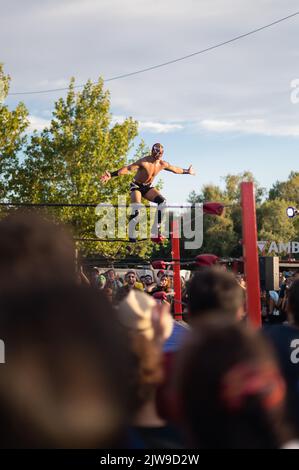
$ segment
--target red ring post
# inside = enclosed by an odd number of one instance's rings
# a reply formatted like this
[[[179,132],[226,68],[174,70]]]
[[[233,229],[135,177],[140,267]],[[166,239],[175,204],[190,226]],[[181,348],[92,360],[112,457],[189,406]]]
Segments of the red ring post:
[[[245,271],[247,288],[247,310],[248,316],[254,327],[261,327],[261,308],[260,285],[259,265],[257,243],[257,233],[256,212],[254,186],[253,182],[241,182],[242,214],[243,236],[243,254]]]
[[[181,289],[180,266],[180,247],[179,230],[178,221],[174,220],[172,223],[172,233],[171,237],[172,243],[172,258],[175,260],[173,264],[173,268],[174,290],[175,293],[174,298],[174,316],[176,320],[182,320],[182,306]]]

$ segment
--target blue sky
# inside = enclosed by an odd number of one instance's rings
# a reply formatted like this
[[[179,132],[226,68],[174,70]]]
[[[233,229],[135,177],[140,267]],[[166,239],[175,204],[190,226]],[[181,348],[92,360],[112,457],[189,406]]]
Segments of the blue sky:
[[[109,83],[112,111],[118,121],[129,115],[140,121],[140,135],[149,146],[158,141],[164,143],[166,159],[178,166],[186,167],[192,163],[197,172],[196,177],[163,174],[164,187],[163,192],[171,203],[185,201],[190,191],[208,183],[221,184],[221,176],[250,169],[261,184],[268,188],[278,179],[285,180],[292,170],[298,171],[299,105],[291,103],[291,81],[299,78],[299,52],[298,48],[299,16],[292,19],[252,36],[206,54],[148,73]],[[1,6],[0,29],[0,44],[5,46],[0,53],[0,60],[12,78],[11,92],[38,90],[67,86],[72,75],[78,83],[84,83],[89,78],[96,80],[98,76],[109,77],[149,66],[194,52],[266,24],[292,13],[298,9],[298,0],[183,0],[42,0],[12,0]],[[12,108],[22,98],[29,110],[32,128],[42,129],[49,121],[54,101],[65,92],[41,95],[10,96],[6,103]]]
[[[179,166],[188,166],[191,162],[197,172],[196,177],[175,175],[165,172],[161,175],[164,183],[163,192],[171,202],[180,202],[179,198],[185,201],[192,188],[198,192],[203,185],[208,183],[223,185],[222,177],[230,173],[240,173],[246,170],[251,171],[259,183],[269,189],[276,180],[286,180],[290,172],[299,169],[298,139],[293,138],[279,137],[238,135],[233,137],[226,135],[194,135],[183,131],[178,135],[165,135],[161,139],[165,145],[165,158]],[[144,133],[146,139],[149,133]]]

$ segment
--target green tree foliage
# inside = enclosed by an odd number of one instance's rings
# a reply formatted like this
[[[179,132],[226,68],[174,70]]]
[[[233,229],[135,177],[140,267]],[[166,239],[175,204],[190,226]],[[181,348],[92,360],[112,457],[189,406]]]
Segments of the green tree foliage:
[[[259,205],[266,193],[265,188],[261,187],[257,181],[256,181],[251,172],[246,171],[238,175],[234,175],[228,174],[224,179],[226,187],[225,192],[225,196],[230,203],[234,203],[239,204],[241,197],[240,190],[240,186],[241,182],[254,182],[255,186],[255,193],[256,201]]]
[[[74,92],[74,79],[72,79],[65,99],[61,98],[55,103],[51,124],[40,133],[34,132],[25,154],[25,158],[14,179],[17,200],[48,203],[59,202],[73,203],[104,202],[115,204],[119,195],[128,195],[130,176],[112,179],[105,185],[100,182],[100,176],[105,170],[113,171],[128,163],[128,154],[138,133],[138,123],[131,118],[127,118],[121,123],[113,124],[110,109],[110,93],[104,89],[102,78],[95,85],[88,81],[81,92]],[[94,209],[63,208],[54,212],[60,219],[72,226],[75,236],[86,238],[95,237],[95,224],[98,218]],[[80,248],[86,252],[103,252],[107,255],[125,254],[125,245],[118,243],[95,244],[81,244]],[[149,247],[140,243],[133,247],[133,253],[145,254]],[[142,142],[137,151],[138,156],[143,150],[144,145]]]
[[[281,242],[285,243],[291,241],[296,240],[297,236],[298,236],[297,223],[287,218],[286,214],[286,210],[289,204],[287,201],[278,198],[271,200],[265,201],[257,210],[258,231],[260,240],[264,240],[273,241],[278,243]]]
[[[291,172],[287,181],[283,182],[277,181],[272,187],[269,192],[269,199],[274,200],[279,198],[288,201],[293,201],[297,205],[299,205],[299,172]]]
[[[224,215],[219,217],[204,215],[204,241],[202,249],[191,255],[207,252],[214,253],[220,256],[236,257],[242,255],[242,248],[240,242],[242,239],[242,224],[240,202],[240,183],[243,181],[254,181],[256,194],[258,239],[272,241],[279,243],[285,243],[298,239],[299,229],[299,217],[289,221],[286,215],[286,210],[289,205],[299,206],[299,173],[291,173],[288,180],[284,182],[277,181],[270,190],[269,196],[267,199],[265,190],[254,179],[252,174],[246,171],[242,174],[238,175],[227,175],[224,179],[225,185],[223,189],[218,186],[210,185],[204,186],[198,195],[194,191],[190,193],[189,200],[190,203],[213,201],[214,202],[222,202],[227,206]]]
[[[18,156],[24,146],[26,141],[26,137],[24,133],[29,123],[27,118],[28,114],[26,107],[23,103],[19,103],[14,110],[10,110],[4,103],[9,90],[10,77],[4,73],[2,64],[0,64],[0,176],[0,196],[2,200],[8,198],[13,191],[12,176],[17,169],[19,161]]]
[[[269,192],[269,198],[258,209],[257,214],[259,235],[261,239],[286,243],[294,240],[298,240],[299,230],[299,218],[289,219],[286,216],[286,210],[288,206],[293,206],[298,207],[299,203],[299,173],[291,172],[287,181],[277,181],[272,187]]]
[[[10,77],[4,74],[3,68],[0,63],[0,190],[1,200],[12,199],[19,202],[54,203],[61,202],[71,203],[102,202],[116,204],[120,195],[124,196],[129,203],[129,191],[130,175],[112,179],[104,186],[100,181],[100,175],[106,170],[113,171],[128,163],[138,132],[138,123],[131,118],[127,118],[121,123],[114,123],[110,110],[110,100],[109,91],[105,90],[101,79],[95,84],[88,81],[81,92],[75,92],[74,79],[71,80],[67,96],[58,100],[54,105],[54,109],[50,125],[39,133],[28,134],[28,113],[23,103],[19,103],[13,111],[3,104],[9,90]],[[224,257],[241,255],[242,225],[240,203],[240,182],[245,181],[254,181],[256,190],[258,233],[259,239],[285,243],[298,238],[299,228],[299,217],[289,221],[285,212],[288,205],[299,206],[299,172],[292,172],[287,181],[277,181],[270,190],[268,199],[264,189],[254,179],[250,171],[236,175],[230,174],[223,178],[223,186],[205,185],[199,193],[190,192],[189,203],[221,202],[227,207],[222,217],[204,215],[204,243],[200,250],[184,251],[182,242],[181,258],[190,258],[199,253],[209,252]],[[124,243],[82,243],[79,247],[83,252],[115,257],[128,257],[128,253],[134,257],[151,256],[157,258],[170,257],[171,248],[169,241],[162,246],[154,245],[150,242],[142,242],[130,246],[130,253]],[[98,218],[93,208],[63,208],[47,211],[71,226],[76,237],[89,238],[95,237],[95,224]],[[150,152],[142,140],[135,149],[131,162]],[[160,179],[157,187],[163,187]]]
[[[199,195],[193,191],[190,195],[188,200],[191,204],[207,202],[222,202],[226,207],[225,211],[222,217],[218,217],[209,215],[204,215],[204,230],[203,245],[201,249],[193,252],[185,252],[185,257],[193,256],[199,253],[214,253],[221,257],[232,256],[240,256],[241,252],[242,226],[240,204],[240,183],[243,181],[255,181],[256,195],[257,202],[261,201],[265,191],[254,179],[250,172],[246,172],[236,175],[230,174],[223,178],[224,182],[224,188],[214,185],[205,185]]]

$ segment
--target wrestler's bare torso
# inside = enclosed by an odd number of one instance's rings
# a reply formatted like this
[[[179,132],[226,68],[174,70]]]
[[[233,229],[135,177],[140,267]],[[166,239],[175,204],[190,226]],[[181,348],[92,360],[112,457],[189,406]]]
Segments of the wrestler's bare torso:
[[[163,170],[167,169],[168,163],[162,160],[156,160],[150,155],[141,159],[133,165],[138,165],[138,168],[134,178],[136,182],[144,184],[151,184],[158,173]]]
[[[135,172],[135,182],[142,184],[150,185],[153,181],[156,176],[160,171],[165,170],[178,174],[187,174],[194,175],[195,173],[191,164],[188,169],[184,169],[174,166],[163,160],[163,146],[160,144],[155,144],[153,147],[152,154],[144,157],[135,162],[123,167],[118,170],[111,173],[107,170],[100,178],[103,183],[105,183],[110,180],[112,176],[119,176],[128,174],[130,172]]]

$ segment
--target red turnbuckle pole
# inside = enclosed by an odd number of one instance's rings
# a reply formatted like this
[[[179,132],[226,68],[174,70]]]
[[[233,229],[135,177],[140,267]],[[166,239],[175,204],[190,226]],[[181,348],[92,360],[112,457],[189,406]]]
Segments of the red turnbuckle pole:
[[[242,214],[243,238],[243,254],[245,271],[247,288],[247,314],[254,327],[261,327],[261,307],[260,286],[259,263],[258,257],[257,236],[256,210],[255,201],[254,186],[253,182],[241,182]]]
[[[175,300],[174,305],[174,316],[176,320],[182,320],[182,306],[181,289],[180,266],[180,247],[179,230],[178,221],[175,219],[172,223],[172,233],[171,237],[172,243],[172,257],[175,261],[173,263],[173,269],[174,289],[175,293],[174,300]]]

